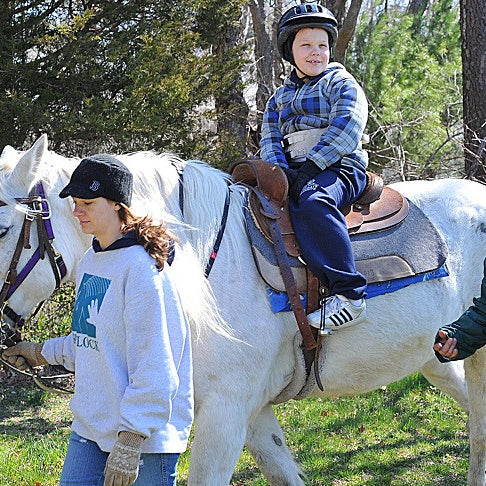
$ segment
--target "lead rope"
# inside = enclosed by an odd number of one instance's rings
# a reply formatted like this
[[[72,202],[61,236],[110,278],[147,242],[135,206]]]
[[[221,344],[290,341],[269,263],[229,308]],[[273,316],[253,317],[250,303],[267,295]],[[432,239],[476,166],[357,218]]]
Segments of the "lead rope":
[[[59,394],[71,394],[75,393],[71,390],[52,382],[52,381],[66,379],[72,376],[72,373],[61,374],[49,376],[43,376],[30,365],[27,360],[24,361],[29,371],[22,370],[3,359],[0,353],[0,362],[16,372],[23,375],[31,378],[38,387],[44,391]],[[2,349],[6,349],[4,346]]]

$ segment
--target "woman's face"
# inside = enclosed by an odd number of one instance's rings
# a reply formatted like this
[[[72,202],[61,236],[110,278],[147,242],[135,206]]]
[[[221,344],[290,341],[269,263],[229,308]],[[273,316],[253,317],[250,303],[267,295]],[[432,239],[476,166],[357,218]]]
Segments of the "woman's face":
[[[105,243],[106,247],[114,241],[108,241],[120,233],[121,222],[118,213],[120,206],[114,202],[102,197],[91,199],[73,198],[74,204],[73,214],[79,221],[83,233],[87,234],[91,234],[97,237],[101,244]]]
[[[330,53],[329,44],[329,38],[326,30],[319,28],[303,28],[297,32],[292,45],[292,51],[295,63],[298,69],[297,73],[299,77],[316,76],[324,72],[328,65]]]

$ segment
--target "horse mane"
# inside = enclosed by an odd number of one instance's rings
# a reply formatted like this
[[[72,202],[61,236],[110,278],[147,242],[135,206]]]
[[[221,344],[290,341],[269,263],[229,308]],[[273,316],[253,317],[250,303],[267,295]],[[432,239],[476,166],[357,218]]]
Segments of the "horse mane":
[[[220,227],[227,194],[230,190],[230,205],[223,241],[228,247],[226,251],[230,252],[233,257],[234,270],[241,270],[240,262],[241,246],[246,244],[246,239],[242,239],[240,235],[245,234],[245,226],[243,209],[247,190],[242,186],[233,184],[229,175],[221,170],[212,167],[204,162],[196,160],[189,160],[184,167],[184,212],[186,220],[192,227],[199,228],[199,231],[204,231],[205,235],[192,234],[192,243],[201,259],[206,262],[213,249],[214,242]]]
[[[181,233],[178,228],[186,227],[178,213],[178,202],[170,195],[170,188],[177,185],[178,179],[172,164],[178,158],[169,154],[161,155],[150,152],[141,152],[115,156],[127,165],[134,175],[134,196],[132,206],[140,216],[147,214],[173,228],[176,235]],[[233,338],[230,329],[220,314],[208,282],[204,275],[200,261],[190,244],[181,237],[179,241],[171,273],[181,297],[191,323],[192,333],[196,339],[203,339],[215,333],[226,338]],[[46,150],[41,160],[32,166],[28,182],[31,188],[38,181],[42,181],[46,194],[56,208],[52,217],[72,219],[71,206],[57,197],[59,193],[69,180],[71,174],[79,163],[80,158],[68,158]],[[28,194],[12,194],[7,179],[25,153],[9,147],[3,151],[0,157],[0,199],[13,206],[17,205],[14,197],[24,197]]]
[[[184,161],[174,154],[145,151],[116,156],[130,169],[134,177],[134,195],[131,208],[135,214],[148,214],[164,223],[175,237],[179,245],[175,253],[184,252],[184,258],[175,258],[173,275],[177,281],[177,287],[189,316],[196,339],[205,339],[208,329],[226,338],[235,339],[230,329],[220,314],[212,290],[203,270],[210,253],[210,246],[219,226],[220,214],[215,216],[215,210],[221,210],[224,202],[227,175],[200,161]],[[176,167],[183,171],[184,205],[184,217],[181,212],[179,197],[179,176]],[[223,200],[220,206],[212,201],[222,194]],[[205,237],[201,238],[201,227]]]
[[[134,175],[134,199],[132,203],[133,211],[138,214],[149,214],[153,217],[161,219],[181,242],[190,242],[203,266],[208,259],[220,226],[227,190],[231,188],[230,212],[225,231],[224,242],[232,244],[231,253],[239,256],[238,243],[241,239],[234,236],[236,232],[244,231],[244,225],[242,209],[245,191],[243,187],[233,185],[228,174],[200,160],[184,160],[172,153],[160,153],[145,151],[118,156],[121,161],[127,165]],[[182,180],[183,190],[183,216],[180,205],[179,189]],[[137,196],[150,194],[150,199]],[[182,179],[177,171],[182,172]]]

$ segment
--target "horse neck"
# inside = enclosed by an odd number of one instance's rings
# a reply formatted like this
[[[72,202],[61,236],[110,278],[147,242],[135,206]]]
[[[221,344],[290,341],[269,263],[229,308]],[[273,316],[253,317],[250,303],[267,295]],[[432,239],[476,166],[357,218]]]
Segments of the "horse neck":
[[[203,163],[191,161],[184,168],[184,221],[190,228],[186,233],[190,242],[196,250],[201,260],[205,261],[212,250],[217,235],[220,229],[223,213],[228,192],[230,189],[230,203],[229,212],[224,233],[222,245],[232,245],[234,254],[238,254],[237,247],[245,230],[242,215],[242,207],[244,195],[244,189],[238,186],[231,186],[231,191],[228,184],[229,180],[228,175]]]

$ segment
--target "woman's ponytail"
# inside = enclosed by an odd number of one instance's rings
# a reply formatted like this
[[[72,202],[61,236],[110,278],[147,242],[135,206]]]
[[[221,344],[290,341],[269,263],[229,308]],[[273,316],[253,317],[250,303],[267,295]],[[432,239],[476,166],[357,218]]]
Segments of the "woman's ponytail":
[[[157,269],[161,271],[172,253],[175,240],[168,232],[164,224],[155,221],[148,216],[138,217],[132,214],[129,208],[123,204],[120,204],[119,216],[122,221],[122,233],[125,234],[132,231],[134,232],[138,243],[142,245],[149,255],[155,259]]]

